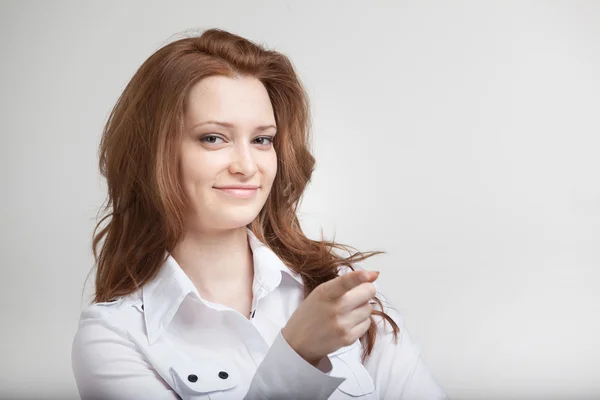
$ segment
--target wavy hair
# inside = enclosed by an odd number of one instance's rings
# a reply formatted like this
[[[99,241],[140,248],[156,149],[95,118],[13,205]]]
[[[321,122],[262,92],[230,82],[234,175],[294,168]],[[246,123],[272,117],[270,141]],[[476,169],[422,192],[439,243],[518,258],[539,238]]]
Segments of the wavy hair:
[[[354,271],[353,265],[383,251],[360,253],[353,247],[326,240],[311,240],[302,232],[296,213],[300,200],[313,172],[315,160],[309,150],[310,130],[310,111],[308,97],[289,59],[282,54],[221,29],[208,29],[200,35],[176,40],[159,49],[144,62],[131,79],[111,111],[104,127],[99,150],[99,166],[101,174],[106,178],[108,191],[106,203],[99,213],[102,217],[93,231],[92,249],[96,268],[94,302],[107,302],[132,293],[154,278],[166,259],[166,253],[172,251],[183,237],[185,211],[189,205],[179,179],[179,151],[183,128],[183,119],[190,88],[203,78],[216,75],[231,77],[250,76],[260,80],[266,89],[273,107],[278,132],[273,142],[277,157],[277,172],[270,194],[259,214],[247,227],[291,269],[299,273],[304,281],[304,295],[308,296],[317,286],[338,276],[340,267],[347,266]],[[381,300],[376,299],[381,311],[374,309],[369,330],[360,338],[363,345],[362,362],[371,354],[376,338],[376,326],[373,315],[379,315],[392,324],[396,341],[399,328],[392,318],[385,313]],[[336,254],[335,249],[347,251],[350,256],[344,257]]]

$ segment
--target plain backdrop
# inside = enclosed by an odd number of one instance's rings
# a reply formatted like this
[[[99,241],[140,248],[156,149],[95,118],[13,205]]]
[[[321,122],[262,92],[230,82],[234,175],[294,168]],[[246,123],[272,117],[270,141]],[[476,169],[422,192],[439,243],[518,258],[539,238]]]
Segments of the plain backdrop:
[[[1,1],[0,6],[0,172],[1,176],[0,389],[1,398],[74,398],[78,395],[71,369],[70,351],[80,312],[91,296],[94,275],[83,285],[93,265],[90,243],[96,215],[107,194],[96,164],[100,133],[110,110],[134,72],[155,51],[180,35],[215,27],[228,30],[289,55],[311,97],[316,169],[301,206],[300,220],[310,238],[325,236],[363,251],[380,250],[388,252],[365,261],[365,268],[381,270],[379,281],[384,293],[400,311],[433,374],[452,399],[600,399],[600,25],[600,1],[298,1],[104,1]]]

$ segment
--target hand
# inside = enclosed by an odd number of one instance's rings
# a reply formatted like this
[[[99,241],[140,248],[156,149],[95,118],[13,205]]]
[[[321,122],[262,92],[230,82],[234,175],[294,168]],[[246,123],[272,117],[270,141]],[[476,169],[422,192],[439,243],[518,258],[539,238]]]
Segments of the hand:
[[[363,335],[368,329],[371,322],[370,317],[374,306],[368,301],[376,295],[376,288],[371,282],[375,281],[379,275],[379,271],[353,271],[326,282],[316,287],[294,312],[282,330],[282,335],[290,346],[302,357],[313,365],[317,365],[322,358],[342,347],[350,345]]]

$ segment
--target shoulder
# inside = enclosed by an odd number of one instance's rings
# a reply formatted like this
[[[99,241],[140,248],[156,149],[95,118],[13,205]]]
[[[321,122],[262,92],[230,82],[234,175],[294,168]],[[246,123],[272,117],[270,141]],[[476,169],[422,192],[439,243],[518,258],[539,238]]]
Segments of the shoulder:
[[[142,305],[141,291],[137,291],[127,296],[120,297],[112,301],[93,303],[87,306],[81,310],[80,320],[96,319],[111,320],[120,320],[124,315],[132,313],[132,310]]]
[[[82,311],[78,327],[72,342],[71,355],[71,367],[82,399],[155,398],[173,399],[177,398],[170,388],[157,373],[144,351],[145,327],[141,298],[131,295],[112,302],[95,303],[88,306]]]
[[[94,303],[84,308],[80,314],[79,322],[73,344],[75,348],[78,345],[83,346],[88,343],[96,341],[99,337],[108,338],[111,336],[128,336],[128,331],[139,329],[143,329],[143,316],[141,294],[135,291],[132,295],[122,297],[110,302],[104,302]]]
[[[144,318],[141,309],[141,298],[137,293],[111,302],[94,303],[82,309],[76,332],[72,340],[71,359],[73,367],[78,368],[82,371],[90,371],[105,367],[101,364],[111,357],[115,357],[129,350],[132,354],[137,352],[136,346],[130,339],[135,332],[144,332]]]

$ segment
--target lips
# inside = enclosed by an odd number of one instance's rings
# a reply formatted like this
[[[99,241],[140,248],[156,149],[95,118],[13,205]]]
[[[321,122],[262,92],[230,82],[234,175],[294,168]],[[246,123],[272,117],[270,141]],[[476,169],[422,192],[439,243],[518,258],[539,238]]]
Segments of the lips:
[[[250,198],[254,196],[257,192],[259,187],[257,186],[241,186],[235,185],[237,186],[229,186],[215,187],[218,191],[228,196],[238,198]]]
[[[231,189],[248,190],[252,190],[260,188],[258,187],[260,186],[252,185],[231,185],[227,186],[222,186],[216,187],[214,188],[221,189]]]

